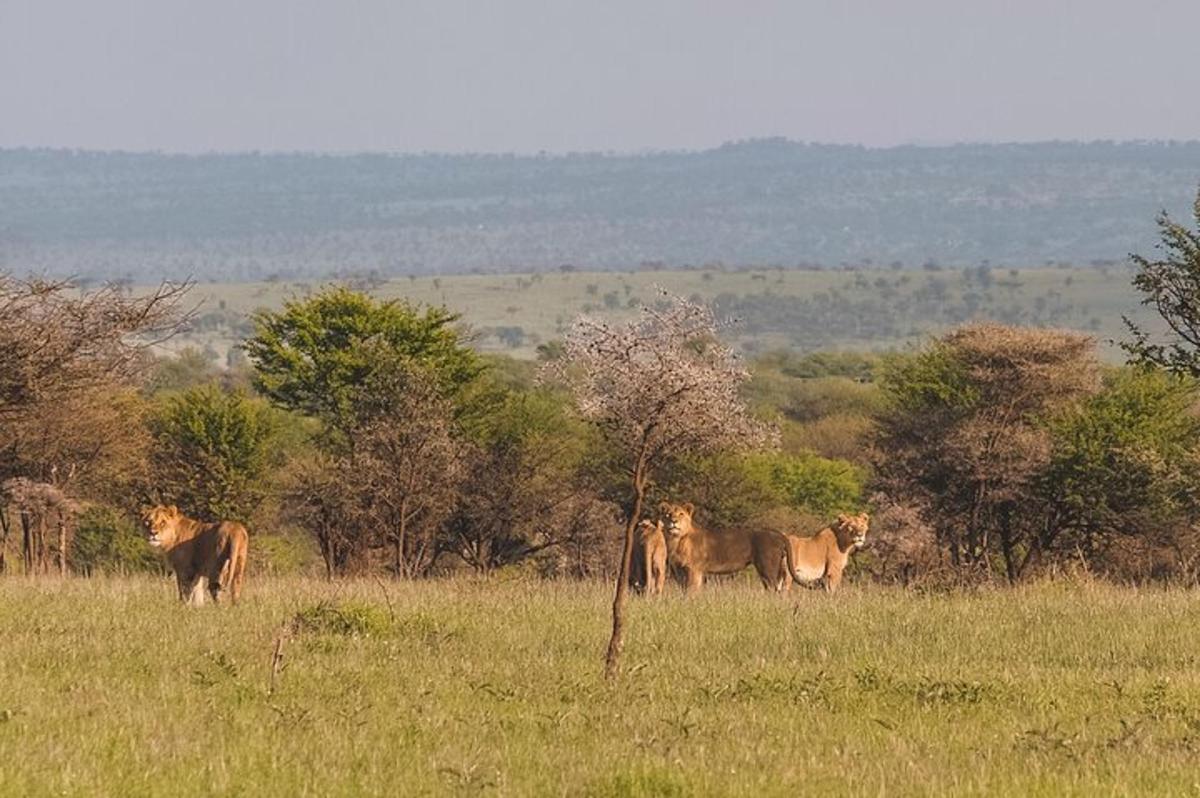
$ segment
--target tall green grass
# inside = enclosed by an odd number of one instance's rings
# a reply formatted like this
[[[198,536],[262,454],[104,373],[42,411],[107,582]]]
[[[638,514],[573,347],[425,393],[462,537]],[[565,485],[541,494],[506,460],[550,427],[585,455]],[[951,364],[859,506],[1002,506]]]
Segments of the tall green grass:
[[[0,579],[0,795],[322,796],[487,793],[505,795],[764,795],[1177,794],[1200,790],[1199,601],[1189,592],[1138,591],[1088,584],[1047,583],[1021,590],[935,596],[854,586],[833,597],[806,591],[780,598],[740,583],[715,586],[691,601],[675,593],[656,601],[634,601],[622,679],[610,685],[600,677],[608,597],[607,585],[471,581],[331,584],[307,579],[252,580],[240,607],[190,610],[178,605],[166,579],[40,581]],[[272,649],[282,633],[285,665],[270,694]]]

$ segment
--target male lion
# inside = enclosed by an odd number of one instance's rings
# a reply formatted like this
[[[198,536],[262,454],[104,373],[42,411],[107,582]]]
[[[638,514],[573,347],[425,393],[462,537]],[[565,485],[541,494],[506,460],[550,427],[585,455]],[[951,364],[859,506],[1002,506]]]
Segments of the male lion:
[[[634,588],[652,595],[661,595],[665,583],[667,563],[667,545],[661,521],[655,523],[649,520],[642,520],[636,528],[632,563],[630,573],[630,583]]]
[[[785,551],[786,570],[781,561],[776,572],[778,589],[789,590],[793,579],[803,584],[821,583],[827,592],[832,593],[838,589],[851,554],[856,550],[865,546],[869,522],[869,514],[864,513],[856,515],[840,514],[832,525],[823,529],[810,538],[789,534],[785,536],[788,545]]]
[[[230,521],[206,523],[186,518],[175,505],[151,507],[142,514],[150,546],[161,549],[176,576],[180,599],[194,606],[203,605],[206,584],[214,602],[218,603],[221,590],[229,590],[233,604],[240,598],[248,548],[248,532],[241,523]]]
[[[725,574],[738,572],[753,563],[765,588],[778,590],[778,563],[783,560],[785,546],[779,533],[764,530],[751,532],[740,530],[712,531],[699,526],[694,520],[695,507],[690,503],[676,505],[664,502],[661,507],[669,540],[669,558],[672,565],[682,571],[688,594],[694,594],[702,587],[706,574]]]

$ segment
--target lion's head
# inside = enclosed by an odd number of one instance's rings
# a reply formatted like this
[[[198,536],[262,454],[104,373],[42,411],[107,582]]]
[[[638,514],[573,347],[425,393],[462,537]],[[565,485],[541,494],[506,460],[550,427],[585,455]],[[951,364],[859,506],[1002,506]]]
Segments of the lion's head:
[[[654,522],[648,519],[643,519],[638,523],[636,531],[637,539],[642,540],[652,537],[657,534],[663,532],[663,521]]]
[[[665,533],[674,539],[689,533],[693,530],[693,519],[695,508],[692,503],[686,503],[679,505],[664,502],[659,506],[663,517]]]
[[[868,513],[860,513],[855,515],[839,514],[834,525],[838,534],[839,539],[845,540],[857,548],[865,548],[870,519]]]
[[[170,548],[175,544],[178,533],[178,524],[182,516],[177,506],[173,505],[169,506],[158,505],[144,510],[142,514],[142,521],[147,533],[147,540],[152,547],[159,548]]]

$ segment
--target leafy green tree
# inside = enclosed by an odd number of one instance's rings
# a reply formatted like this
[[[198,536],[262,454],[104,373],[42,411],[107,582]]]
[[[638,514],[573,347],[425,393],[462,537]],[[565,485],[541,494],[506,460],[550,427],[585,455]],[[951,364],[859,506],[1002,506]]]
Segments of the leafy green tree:
[[[827,517],[838,512],[858,509],[862,502],[864,471],[853,464],[808,453],[793,455],[776,452],[721,452],[707,457],[685,459],[672,467],[660,486],[664,495],[685,498],[703,508],[706,519],[720,526],[741,526],[770,510],[786,507],[816,516]]]
[[[162,566],[159,556],[146,545],[144,536],[127,514],[109,506],[93,505],[80,515],[71,545],[71,563],[76,572],[90,575],[98,571],[106,573],[122,573],[161,570]]]
[[[266,495],[270,470],[277,454],[281,424],[276,411],[263,400],[250,397],[239,391],[227,392],[212,384],[167,397],[152,418],[151,426],[156,442],[154,457],[156,472],[155,487],[163,498],[179,505],[188,512],[211,519],[230,518],[243,520],[250,517]]]
[[[918,506],[957,566],[980,574],[992,571],[998,559],[1010,581],[1017,581],[1055,540],[1060,528],[1049,524],[1041,479],[1053,452],[1047,421],[1096,392],[1098,367],[1091,338],[1068,332],[978,324],[961,327],[938,340],[915,357],[895,360],[882,381],[889,408],[880,417],[876,438],[878,479],[891,498]]]
[[[814,455],[773,455],[768,454],[750,457],[750,468],[764,471],[769,483],[785,505],[823,516],[858,509],[862,501],[864,475],[861,469],[847,462],[829,459]]]
[[[354,423],[353,402],[356,388],[367,383],[382,349],[404,357],[428,373],[442,392],[454,398],[480,374],[483,367],[477,355],[463,344],[456,323],[460,317],[442,307],[419,307],[402,300],[378,301],[365,294],[337,286],[301,300],[289,301],[281,312],[261,311],[255,315],[256,333],[243,345],[255,369],[255,385],[264,395],[279,406],[321,418],[335,430],[345,430]]]
[[[1197,487],[1200,483],[1200,419],[1193,413],[1198,389],[1193,379],[1176,377],[1157,369],[1125,368],[1108,377],[1103,391],[1055,420],[1051,426],[1055,449],[1044,478],[1044,491],[1053,509],[1053,526],[1064,531],[1074,545],[1081,545],[1088,552],[1099,550],[1108,537],[1151,533],[1191,519],[1197,510]]]
[[[1130,256],[1138,269],[1132,284],[1144,295],[1141,303],[1153,306],[1170,330],[1167,340],[1156,341],[1151,333],[1125,318],[1126,325],[1134,336],[1133,340],[1122,344],[1134,361],[1164,367],[1176,373],[1200,376],[1200,192],[1192,209],[1197,230],[1191,230],[1162,213],[1158,219],[1161,258],[1151,259],[1137,254]]]
[[[569,398],[550,390],[506,391],[502,400],[473,431],[474,443],[467,458],[467,470],[458,507],[448,526],[448,545],[478,572],[485,573],[523,560],[548,549],[577,541],[584,530],[580,528],[581,506],[593,498],[586,469],[598,458],[599,436],[571,410]]]

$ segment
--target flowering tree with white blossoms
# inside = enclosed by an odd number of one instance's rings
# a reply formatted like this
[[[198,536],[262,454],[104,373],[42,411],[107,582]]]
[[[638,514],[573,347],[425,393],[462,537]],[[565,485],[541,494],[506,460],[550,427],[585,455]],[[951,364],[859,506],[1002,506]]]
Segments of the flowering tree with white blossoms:
[[[750,377],[730,348],[718,341],[718,325],[708,307],[663,293],[666,301],[643,309],[638,319],[623,324],[581,316],[566,335],[563,357],[550,365],[554,375],[571,389],[581,415],[601,428],[627,470],[630,490],[622,558],[614,596],[612,633],[607,650],[605,672],[609,679],[616,675],[623,642],[624,613],[636,525],[641,517],[646,491],[656,470],[674,458],[730,449],[758,448],[776,443],[776,431],[750,417],[738,389]]]

